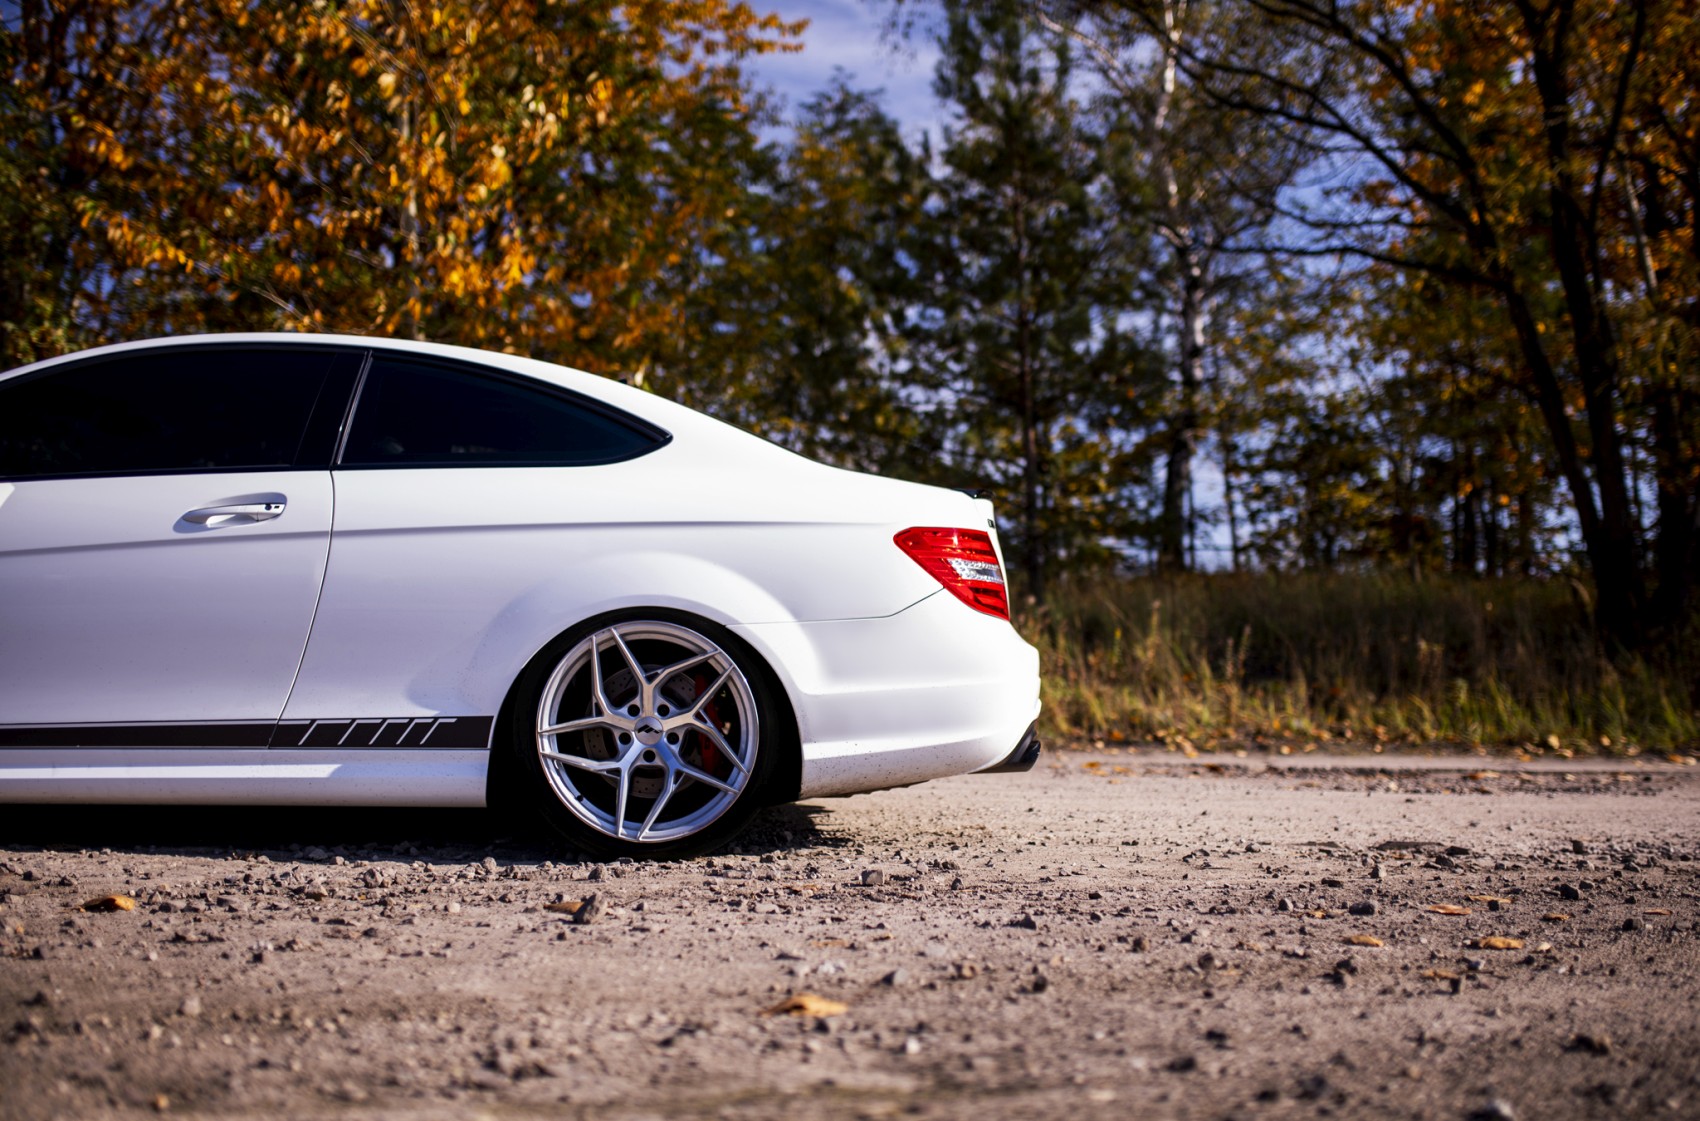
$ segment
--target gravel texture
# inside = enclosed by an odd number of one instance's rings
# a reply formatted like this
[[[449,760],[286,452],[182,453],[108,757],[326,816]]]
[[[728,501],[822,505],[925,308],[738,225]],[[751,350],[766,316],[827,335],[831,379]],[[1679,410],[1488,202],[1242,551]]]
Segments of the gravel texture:
[[[1700,774],[1664,763],[1521,764],[1371,758],[1209,762],[1139,753],[1049,755],[1032,774],[971,777],[764,812],[736,852],[666,865],[584,863],[483,813],[100,807],[0,808],[0,1118],[32,1119],[161,1112],[205,1117],[988,1118],[1595,1118],[1700,1117]]]

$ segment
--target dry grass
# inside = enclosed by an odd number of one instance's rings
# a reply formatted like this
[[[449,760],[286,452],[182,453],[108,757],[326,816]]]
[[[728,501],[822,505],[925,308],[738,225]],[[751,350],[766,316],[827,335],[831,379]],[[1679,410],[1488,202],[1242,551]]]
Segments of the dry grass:
[[[1493,746],[1541,753],[1700,749],[1700,659],[1674,657],[1663,670],[1641,662],[1614,664],[1602,655],[1590,632],[1577,590],[1560,581],[1413,580],[1393,575],[1197,575],[1178,579],[1079,579],[1057,590],[1045,607],[1019,613],[1018,626],[1041,650],[1045,675],[1046,729],[1052,736],[1120,741],[1156,739],[1184,749],[1268,747],[1341,741],[1358,744]]]

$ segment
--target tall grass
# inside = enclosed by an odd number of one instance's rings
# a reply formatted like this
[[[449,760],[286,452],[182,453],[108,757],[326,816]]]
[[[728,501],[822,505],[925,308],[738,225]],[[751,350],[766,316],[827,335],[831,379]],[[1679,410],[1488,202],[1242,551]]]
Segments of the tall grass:
[[[1017,626],[1042,651],[1047,732],[1066,738],[1163,741],[1183,749],[1268,748],[1320,741],[1404,745],[1488,745],[1559,754],[1700,748],[1700,658],[1668,657],[1666,665],[1608,660],[1591,633],[1579,592],[1567,582],[1414,579],[1390,574],[1213,575],[1167,579],[1079,578],[1057,590],[1043,608],[1017,609]]]

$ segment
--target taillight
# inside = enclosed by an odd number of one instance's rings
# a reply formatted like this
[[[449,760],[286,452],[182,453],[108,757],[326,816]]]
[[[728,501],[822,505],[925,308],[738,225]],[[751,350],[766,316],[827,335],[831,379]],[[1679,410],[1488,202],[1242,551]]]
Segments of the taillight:
[[[1009,600],[1003,572],[989,534],[984,531],[941,527],[919,527],[903,530],[893,540],[903,552],[918,563],[956,597],[975,609],[1005,620],[1010,618]]]

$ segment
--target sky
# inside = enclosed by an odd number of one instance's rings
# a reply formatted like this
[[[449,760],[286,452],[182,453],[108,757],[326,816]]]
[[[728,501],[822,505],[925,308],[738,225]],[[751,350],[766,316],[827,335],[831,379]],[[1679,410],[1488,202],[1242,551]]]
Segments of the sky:
[[[883,32],[893,6],[880,0],[753,0],[752,6],[761,13],[773,12],[788,21],[808,18],[810,24],[802,38],[804,51],[788,54],[770,54],[746,60],[746,68],[758,84],[769,86],[784,102],[782,111],[787,118],[794,117],[809,97],[827,86],[835,68],[844,70],[858,89],[884,89],[883,104],[912,140],[920,131],[930,131],[936,139],[945,116],[932,92],[933,73],[939,50],[921,33],[897,42]]]

